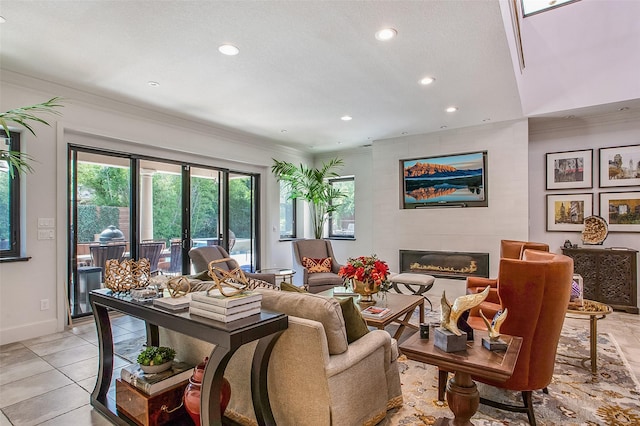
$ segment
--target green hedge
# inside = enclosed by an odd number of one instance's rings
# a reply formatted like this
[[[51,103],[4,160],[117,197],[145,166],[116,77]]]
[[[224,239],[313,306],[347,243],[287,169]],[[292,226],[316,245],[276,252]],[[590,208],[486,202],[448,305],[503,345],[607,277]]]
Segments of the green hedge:
[[[78,205],[78,224],[77,228],[78,242],[90,242],[94,241],[94,235],[100,233],[110,225],[113,225],[119,228],[119,207],[87,205]]]

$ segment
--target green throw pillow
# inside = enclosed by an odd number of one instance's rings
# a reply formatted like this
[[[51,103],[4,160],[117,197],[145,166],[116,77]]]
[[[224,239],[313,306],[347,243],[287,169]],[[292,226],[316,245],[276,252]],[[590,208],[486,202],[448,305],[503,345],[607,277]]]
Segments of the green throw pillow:
[[[280,285],[280,290],[285,291],[307,293],[302,287],[299,287],[290,283],[286,282],[282,282]]]
[[[345,298],[338,298],[343,314],[347,336],[347,340],[349,344],[357,340],[369,332],[367,325],[358,308],[353,301],[351,297]]]
[[[193,276],[192,278],[204,281],[213,281],[213,280],[208,274],[208,270],[205,270]]]

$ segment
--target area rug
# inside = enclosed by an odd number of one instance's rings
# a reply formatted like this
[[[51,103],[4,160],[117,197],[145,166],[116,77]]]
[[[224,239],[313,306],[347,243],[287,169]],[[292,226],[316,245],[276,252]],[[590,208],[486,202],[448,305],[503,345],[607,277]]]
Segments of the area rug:
[[[594,376],[576,359],[558,355],[552,383],[548,387],[549,395],[534,391],[533,400],[537,425],[640,425],[640,385],[629,369],[613,337],[608,334],[600,333],[598,337],[598,372]],[[403,406],[390,412],[382,425],[432,425],[440,417],[453,417],[446,403],[437,401],[437,367],[409,360],[402,356],[399,361],[404,402]],[[526,413],[513,413],[481,405],[472,420],[475,425],[528,425]],[[589,349],[588,331],[564,326],[557,353],[588,357]],[[521,401],[520,394],[501,390],[478,383],[480,395],[490,399],[520,405]]]

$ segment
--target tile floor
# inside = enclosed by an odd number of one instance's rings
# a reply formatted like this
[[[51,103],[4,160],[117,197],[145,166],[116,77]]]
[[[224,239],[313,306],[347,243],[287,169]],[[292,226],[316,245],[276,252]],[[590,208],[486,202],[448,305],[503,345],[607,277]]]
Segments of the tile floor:
[[[98,362],[97,336],[92,318],[88,318],[63,332],[38,338],[6,345],[0,347],[0,426],[13,425],[71,425],[75,426],[110,425],[110,421],[95,411],[89,404],[89,395],[95,384]],[[619,344],[636,377],[640,379],[640,316],[616,312],[598,323],[598,332],[611,333]],[[119,316],[112,320],[114,339],[118,341],[144,334],[144,325],[141,321],[125,316]],[[567,318],[568,323],[588,327],[588,321]],[[116,369],[128,364],[126,360],[118,358],[115,364]]]

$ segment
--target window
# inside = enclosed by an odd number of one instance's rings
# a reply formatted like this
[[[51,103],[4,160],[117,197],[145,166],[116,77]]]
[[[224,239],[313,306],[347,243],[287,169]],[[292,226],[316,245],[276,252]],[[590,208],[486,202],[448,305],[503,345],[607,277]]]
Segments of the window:
[[[280,189],[280,214],[279,218],[280,238],[283,239],[296,238],[296,200],[290,198],[291,191],[284,181],[279,181]]]
[[[578,1],[579,0],[522,0],[523,17],[525,17],[551,9],[553,9],[566,4],[571,3]]]
[[[0,161],[0,258],[11,258],[20,256],[20,188],[20,174],[14,169],[13,177],[6,161]],[[4,132],[0,132],[0,144],[6,145],[6,149],[12,151],[20,151],[20,137],[19,133],[11,133],[9,139]]]
[[[337,204],[336,209],[331,215],[329,219],[329,237],[351,238],[355,238],[355,201],[354,197],[355,183],[354,176],[342,177],[329,179],[329,183],[336,189],[346,195],[341,199],[333,201]]]

